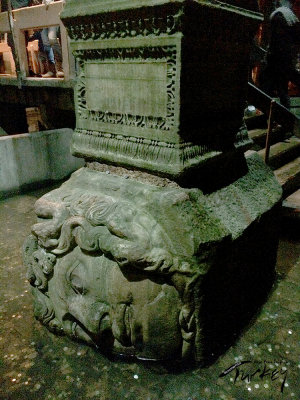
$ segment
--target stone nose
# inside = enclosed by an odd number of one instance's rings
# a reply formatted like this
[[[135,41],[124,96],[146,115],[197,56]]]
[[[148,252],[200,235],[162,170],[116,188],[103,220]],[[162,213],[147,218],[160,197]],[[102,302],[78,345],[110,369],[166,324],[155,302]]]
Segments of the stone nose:
[[[86,330],[96,337],[101,336],[102,333],[107,330],[110,329],[111,323],[110,324],[109,306],[101,302],[97,302],[90,304],[84,299],[84,295],[79,297],[78,301],[72,301],[68,308],[68,314],[67,312],[64,318],[67,320],[76,320],[80,325],[84,326]]]

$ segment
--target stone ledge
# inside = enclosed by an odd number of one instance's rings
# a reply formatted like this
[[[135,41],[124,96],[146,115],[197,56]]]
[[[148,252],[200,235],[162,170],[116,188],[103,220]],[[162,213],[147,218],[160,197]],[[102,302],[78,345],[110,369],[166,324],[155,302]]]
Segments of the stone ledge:
[[[12,193],[20,192],[31,185],[36,184],[63,179],[83,164],[82,160],[77,159],[70,154],[69,147],[73,130],[67,128],[62,129],[39,132],[0,137],[0,198],[5,197]]]
[[[46,87],[69,88],[73,88],[75,83],[74,79],[68,81],[56,78],[47,79],[43,78],[25,78],[21,80],[21,86],[32,87]],[[15,77],[1,77],[0,75],[0,86],[18,86],[19,82],[17,78]]]

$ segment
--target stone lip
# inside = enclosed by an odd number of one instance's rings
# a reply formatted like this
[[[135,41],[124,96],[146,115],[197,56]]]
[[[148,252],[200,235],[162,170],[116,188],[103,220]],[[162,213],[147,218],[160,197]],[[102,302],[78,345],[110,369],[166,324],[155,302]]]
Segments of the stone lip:
[[[121,11],[140,8],[171,5],[172,6],[189,4],[193,4],[203,6],[203,5],[213,7],[247,16],[253,19],[263,21],[263,17],[262,14],[257,12],[223,2],[215,0],[204,0],[206,1],[193,0],[189,1],[185,0],[111,0],[91,0],[87,1],[83,0],[68,0],[66,5],[61,14],[61,19],[63,20],[68,18],[84,16],[89,16],[103,13]]]
[[[104,172],[108,175],[110,174],[120,176],[126,179],[134,179],[137,181],[148,184],[152,184],[161,187],[175,187],[179,188],[179,185],[175,181],[138,170],[128,169],[123,167],[105,164],[98,162],[93,161],[91,162],[87,162],[86,165],[90,170],[96,170],[94,171]]]

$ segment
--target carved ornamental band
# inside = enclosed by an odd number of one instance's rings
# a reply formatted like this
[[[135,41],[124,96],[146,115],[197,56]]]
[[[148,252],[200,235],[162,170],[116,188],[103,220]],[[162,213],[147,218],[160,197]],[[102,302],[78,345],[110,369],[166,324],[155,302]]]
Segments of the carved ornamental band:
[[[80,70],[78,74],[80,79],[77,85],[77,108],[80,119],[91,119],[98,122],[117,124],[162,130],[169,130],[174,126],[176,67],[176,46],[167,47],[151,47],[79,50],[74,51],[74,55],[79,61]],[[152,95],[162,98],[161,102],[165,109],[161,109],[160,104],[155,101],[155,109],[149,108],[146,116],[138,112],[139,108],[151,104],[151,98],[146,98]],[[128,105],[127,109],[134,109],[137,113],[117,113],[118,109],[123,108],[126,100],[131,97],[135,96],[135,103]],[[115,100],[115,104],[110,104],[116,111],[112,112],[104,108],[103,99],[106,93],[111,103]],[[111,92],[112,88],[106,86],[109,75],[110,83],[116,85],[116,90]],[[93,96],[97,96],[96,90],[101,93],[100,99],[93,101]],[[87,101],[87,84],[88,89],[91,108]],[[144,68],[144,77],[139,78],[138,74],[142,72]],[[97,86],[93,87],[94,83],[97,76]],[[133,81],[132,85],[128,86],[128,82]],[[131,65],[132,72],[128,71]],[[159,113],[161,116],[152,116]],[[150,89],[153,93],[147,93]],[[149,70],[152,66],[153,71]],[[141,82],[140,86],[136,85]]]

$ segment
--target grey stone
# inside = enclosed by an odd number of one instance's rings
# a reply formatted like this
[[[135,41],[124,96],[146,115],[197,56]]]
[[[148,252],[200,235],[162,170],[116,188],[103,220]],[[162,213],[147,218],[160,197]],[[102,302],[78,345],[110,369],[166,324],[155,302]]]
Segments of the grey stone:
[[[83,161],[71,156],[69,148],[71,139],[73,132],[71,129],[60,129],[58,130],[37,132],[30,134],[22,134],[0,137],[0,197],[12,192],[16,192],[29,185],[49,181],[61,180],[79,167],[83,165]]]
[[[32,227],[32,235],[24,245],[24,257],[35,298],[35,316],[50,329],[93,344],[105,351],[133,355],[139,358],[159,360],[189,358],[202,362],[207,354],[205,346],[211,334],[207,329],[210,306],[206,300],[211,297],[211,291],[215,289],[215,301],[223,305],[217,289],[224,284],[230,294],[222,316],[227,318],[240,300],[235,290],[230,293],[230,283],[245,289],[243,281],[235,282],[235,277],[227,273],[232,269],[237,277],[250,271],[255,284],[264,286],[264,279],[271,274],[276,246],[276,237],[269,237],[267,245],[258,240],[257,229],[265,232],[272,220],[271,215],[263,220],[263,215],[281,199],[281,189],[273,175],[255,153],[247,159],[249,172],[234,183],[209,195],[204,195],[200,190],[157,186],[85,168],[79,170],[60,188],[47,194],[37,201],[35,208],[39,222]],[[219,330],[222,319],[219,315],[219,321],[215,321],[215,330]],[[251,252],[246,250],[251,239]],[[248,231],[254,228],[254,236]],[[209,282],[217,271],[214,281]],[[229,282],[224,281],[224,277],[229,278]],[[247,258],[242,254],[246,251]]]

